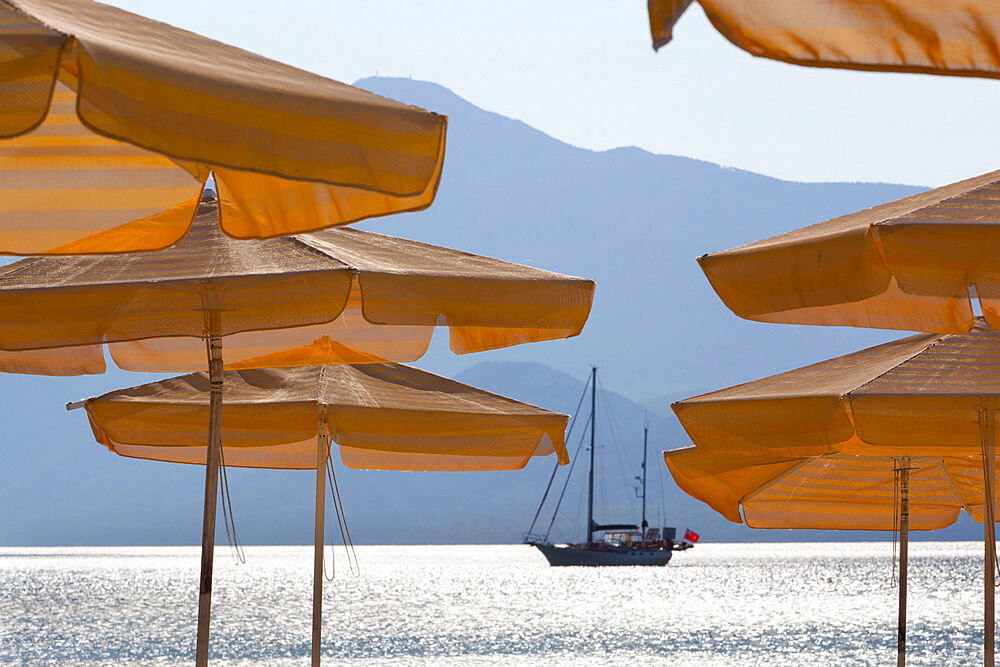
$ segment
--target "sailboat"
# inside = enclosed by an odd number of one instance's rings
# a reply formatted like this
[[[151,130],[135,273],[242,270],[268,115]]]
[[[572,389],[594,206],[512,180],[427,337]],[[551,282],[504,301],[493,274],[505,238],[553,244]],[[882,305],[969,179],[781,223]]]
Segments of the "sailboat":
[[[688,529],[685,534],[685,539],[676,542],[676,527],[650,528],[646,518],[646,484],[648,425],[644,429],[642,475],[635,479],[641,484],[642,515],[640,524],[617,523],[600,524],[594,518],[594,483],[595,467],[597,366],[591,368],[590,465],[588,483],[588,503],[587,532],[585,541],[573,544],[554,544],[549,541],[548,534],[538,535],[532,533],[535,521],[525,536],[525,543],[538,549],[552,566],[663,566],[669,562],[674,551],[682,551],[692,547],[699,537]],[[548,494],[547,488],[535,517],[536,522]]]

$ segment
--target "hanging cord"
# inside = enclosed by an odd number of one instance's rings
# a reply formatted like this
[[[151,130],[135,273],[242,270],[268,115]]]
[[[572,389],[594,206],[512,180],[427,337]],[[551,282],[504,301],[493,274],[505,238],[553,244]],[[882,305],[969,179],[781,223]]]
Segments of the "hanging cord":
[[[237,538],[235,523],[227,476],[227,470],[223,452],[224,448],[220,446],[219,450],[220,458],[220,465],[219,467],[223,493],[222,495],[224,523],[228,542],[236,565],[245,564],[246,560],[244,551]]]
[[[890,582],[890,587],[895,588],[898,582],[896,573],[897,553],[897,545],[899,537],[900,525],[899,513],[901,501],[901,479],[900,474],[901,470],[898,466],[898,460],[894,460],[894,465],[893,518],[892,543],[892,570]]]
[[[986,522],[986,503],[990,502],[995,503],[996,488],[993,491],[994,498],[987,498],[985,493],[987,484],[986,481],[988,476],[987,455],[985,437],[981,437],[980,443],[981,447],[981,455],[984,484],[984,516],[983,514],[984,525]],[[979,408],[981,433],[985,435],[986,423],[984,418],[985,412],[985,408]],[[999,574],[1000,572],[1000,562],[998,562],[997,550],[994,545],[994,566]],[[995,523],[990,529],[993,542],[996,544]],[[1000,587],[1000,577],[996,577],[998,579],[995,583],[995,587]]]
[[[551,521],[543,539],[547,542],[551,531],[570,481],[576,463],[579,459],[579,455],[582,449],[586,433],[586,429],[593,417],[591,414],[581,431],[580,441],[572,458],[566,480],[552,515]]]
[[[334,546],[332,540],[332,535],[329,524],[328,522],[324,522],[327,541],[330,551],[330,556],[329,561],[331,566],[329,574],[327,573],[326,566],[327,559],[324,552],[323,566],[324,578],[328,581],[333,581],[335,577],[335,559]]]
[[[535,515],[526,535],[531,535],[545,503],[557,473],[561,466],[557,460],[549,481]],[[590,379],[589,376],[575,409],[565,436],[564,442],[570,439],[580,408],[585,397],[587,389],[589,386]]]
[[[336,568],[334,547],[330,525],[327,514],[324,523],[324,527],[326,538],[326,543],[329,547],[330,551],[330,563],[331,567],[328,575],[326,567],[327,560],[324,552],[323,565],[324,578],[328,581],[334,581]],[[328,441],[326,453],[326,459],[329,463],[330,453],[330,446]]]
[[[345,549],[351,574],[356,578],[360,577],[360,568],[353,543],[347,523],[346,514],[343,509],[341,497],[337,483],[332,461],[332,457],[328,457],[327,462],[327,471],[331,486],[331,493],[333,494],[334,506]]]

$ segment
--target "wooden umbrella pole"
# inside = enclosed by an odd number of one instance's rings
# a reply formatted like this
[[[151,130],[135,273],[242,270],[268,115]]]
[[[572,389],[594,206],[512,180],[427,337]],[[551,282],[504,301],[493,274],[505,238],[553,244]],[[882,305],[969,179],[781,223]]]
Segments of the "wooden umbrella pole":
[[[205,667],[208,663],[211,600],[218,479],[218,471],[221,443],[221,417],[223,378],[222,341],[220,336],[213,333],[219,331],[217,311],[210,316],[211,322],[208,350],[210,390],[208,445],[206,449],[206,474],[203,525],[196,659],[196,667]]]
[[[324,575],[323,564],[324,534],[325,475],[327,458],[329,453],[329,439],[325,406],[321,406],[318,424],[316,467],[316,491],[314,557],[313,607],[312,630],[312,666],[318,667],[321,662],[322,628],[322,588]]]
[[[984,568],[984,666],[993,667],[994,663],[995,601],[995,570],[996,554],[994,509],[996,476],[995,463],[995,409],[986,408],[981,412],[984,464]]]
[[[910,461],[908,457],[903,457],[898,460],[899,488],[900,496],[899,504],[900,561],[898,625],[897,650],[897,667],[905,667],[907,587],[908,545],[909,512],[908,507],[909,477],[909,469]]]

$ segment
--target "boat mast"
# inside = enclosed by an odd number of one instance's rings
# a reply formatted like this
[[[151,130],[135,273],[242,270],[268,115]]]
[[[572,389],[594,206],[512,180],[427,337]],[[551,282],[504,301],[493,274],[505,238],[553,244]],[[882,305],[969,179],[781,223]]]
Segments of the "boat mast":
[[[594,524],[593,515],[594,481],[595,441],[596,403],[596,377],[597,367],[592,365],[591,390],[592,388],[591,414],[590,461],[588,506],[587,545],[593,545],[593,528]]]
[[[648,427],[648,422],[644,426],[644,447],[642,469],[643,473],[642,482],[642,520],[641,524],[644,540],[647,529],[646,510],[647,459]]]

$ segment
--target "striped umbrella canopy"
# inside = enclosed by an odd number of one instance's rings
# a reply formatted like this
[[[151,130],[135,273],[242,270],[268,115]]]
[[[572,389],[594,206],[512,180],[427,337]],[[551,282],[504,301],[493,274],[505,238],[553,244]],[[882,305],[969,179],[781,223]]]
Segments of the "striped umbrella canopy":
[[[452,349],[459,354],[578,335],[589,314],[594,282],[458,251],[345,227],[262,241],[236,241],[221,233],[215,223],[219,206],[205,200],[188,236],[170,249],[153,253],[27,258],[0,268],[0,370],[58,375],[104,372],[104,345],[118,365],[126,370],[170,372],[206,369],[204,338],[225,337],[227,365],[237,368],[415,360],[425,352],[436,325],[449,327]]]
[[[977,457],[889,457],[834,454],[810,457],[787,456],[780,453],[743,455],[711,452],[694,447],[664,452],[665,461],[675,481],[685,492],[706,503],[729,520],[756,528],[789,529],[899,530],[900,540],[900,559],[897,646],[897,666],[905,665],[908,556],[908,530],[935,530],[955,523],[962,508],[981,523],[985,517],[982,461]]]
[[[207,420],[206,480],[197,664],[207,665],[215,518],[222,428],[223,338],[230,363],[237,368],[390,361],[419,358],[426,348],[435,325],[449,326],[454,351],[461,353],[578,335],[590,312],[594,282],[446,249],[346,228],[264,241],[236,241],[221,233],[216,223],[219,207],[206,200],[189,236],[169,249],[155,253],[27,258],[0,269],[0,370],[60,375],[104,372],[104,344],[121,368],[150,371],[208,369],[210,403]]]
[[[556,453],[560,464],[568,463],[564,439],[567,417],[396,363],[236,371],[225,373],[224,408],[221,421],[223,457],[227,465],[268,468],[316,470],[316,493],[312,654],[313,665],[320,663],[323,563],[325,472],[335,481],[330,442],[337,442],[342,461],[349,467],[388,470],[509,470],[523,468],[532,457]],[[211,380],[202,372],[113,392],[83,401],[96,439],[118,455],[162,461],[200,464],[206,460],[205,422],[208,418]]]
[[[711,452],[695,446],[664,452],[666,463],[675,481],[686,493],[707,504],[730,521],[758,529],[814,529],[891,531],[900,528],[898,474],[906,457],[908,475],[908,528],[912,530],[935,530],[954,524],[963,510],[980,523],[984,518],[983,472],[980,457],[929,456],[901,457],[830,454],[819,456],[791,456],[780,453],[766,454],[739,454]]]
[[[984,316],[994,327],[1000,323],[1000,170],[748,244],[702,256],[698,261],[720,298],[740,317],[761,321],[806,324],[841,325],[937,332],[964,332],[974,324],[970,290],[978,297]]]
[[[887,529],[896,520],[889,496],[891,474],[913,473],[918,529],[936,529],[953,523],[962,507],[984,523],[985,564],[986,663],[992,663],[991,643],[996,503],[983,500],[995,497],[996,412],[1000,407],[1000,333],[979,317],[969,334],[920,334],[777,375],[674,403],[672,408],[697,448],[667,454],[667,463],[680,486],[733,521],[739,521],[740,504],[749,525],[762,527]],[[900,665],[905,641],[905,593],[900,600]]]
[[[1000,39],[1000,7],[991,0],[967,0],[959,4],[948,0],[785,0],[697,0],[712,24],[731,43],[753,55],[799,65],[873,71],[910,72],[960,76],[1000,77],[1000,53],[995,46]],[[658,49],[671,41],[674,26],[694,0],[647,0],[654,49]]]
[[[835,454],[897,456],[981,456],[984,435],[991,435],[995,412],[1000,406],[1000,333],[980,318],[969,334],[920,334],[765,378],[676,402],[672,407],[693,443],[705,451],[720,453],[807,456]]]
[[[210,174],[228,208],[219,209],[218,224],[232,238],[264,238],[297,233],[429,206],[434,199],[443,164],[446,118],[91,0],[0,0],[0,254],[68,254],[125,252],[166,248],[185,234],[195,214],[197,197]]]

